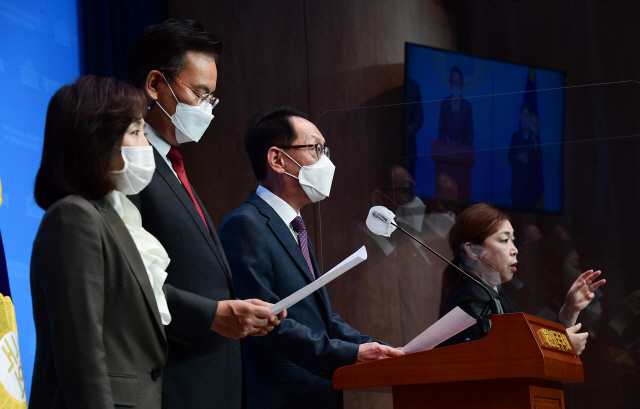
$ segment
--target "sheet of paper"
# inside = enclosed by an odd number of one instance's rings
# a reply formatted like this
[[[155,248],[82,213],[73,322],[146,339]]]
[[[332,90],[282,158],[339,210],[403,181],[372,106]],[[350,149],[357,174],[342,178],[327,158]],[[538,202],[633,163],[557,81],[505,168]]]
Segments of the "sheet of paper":
[[[476,319],[472,317],[459,307],[456,307],[411,341],[402,349],[407,354],[429,350],[446,340],[471,326],[476,323]]]
[[[278,314],[285,309],[289,308],[298,302],[330,282],[344,273],[367,259],[367,255],[366,248],[363,246],[353,254],[316,280],[310,284],[304,287],[287,297],[281,300],[270,308],[273,314]]]

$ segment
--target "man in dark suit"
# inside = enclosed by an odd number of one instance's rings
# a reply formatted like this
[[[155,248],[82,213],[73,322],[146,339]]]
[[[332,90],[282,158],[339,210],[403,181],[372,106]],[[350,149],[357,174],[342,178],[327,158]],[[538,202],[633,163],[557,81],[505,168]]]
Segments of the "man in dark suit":
[[[234,284],[239,295],[255,297],[274,303],[307,285],[321,275],[313,249],[300,214],[300,208],[328,196],[334,171],[323,137],[316,127],[301,113],[289,107],[278,107],[256,116],[246,136],[245,146],[260,185],[255,193],[251,193],[247,202],[227,215],[220,227],[220,236],[234,274]],[[326,288],[322,288],[289,309],[288,317],[270,333],[260,338],[249,337],[244,341],[249,408],[342,408],[342,393],[333,389],[331,380],[333,372],[341,366],[399,355],[402,351],[374,341],[371,337],[362,335],[332,312]]]
[[[129,70],[130,81],[146,91],[151,103],[146,119],[145,134],[154,149],[156,170],[150,185],[139,194],[130,198],[141,211],[143,227],[160,241],[171,258],[165,288],[172,321],[166,328],[169,350],[168,360],[163,373],[163,408],[240,408],[243,394],[243,375],[241,343],[238,339],[248,335],[263,335],[279,323],[279,318],[272,315],[267,303],[258,300],[236,301],[230,270],[214,226],[201,201],[187,179],[183,162],[177,147],[182,143],[199,140],[214,116],[210,113],[218,100],[211,95],[216,90],[217,74],[216,60],[221,47],[218,39],[196,22],[170,20],[146,29],[130,53]]]
[[[461,93],[464,88],[463,76],[461,71],[458,67],[453,67],[450,73],[450,85],[452,93],[442,101],[440,107],[438,137],[439,141],[451,142],[461,144],[472,145],[474,136],[473,129],[473,120],[471,104],[466,99],[462,98]]]

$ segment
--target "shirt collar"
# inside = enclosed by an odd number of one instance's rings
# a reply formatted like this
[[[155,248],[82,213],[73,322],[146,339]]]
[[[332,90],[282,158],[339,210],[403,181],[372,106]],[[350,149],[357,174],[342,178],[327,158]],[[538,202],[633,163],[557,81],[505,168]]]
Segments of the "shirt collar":
[[[155,129],[149,124],[145,122],[145,135],[150,144],[154,147],[163,158],[165,158],[169,151],[172,146],[160,137]]]
[[[260,184],[256,190],[256,194],[264,200],[268,204],[273,208],[275,212],[279,215],[286,225],[290,225],[294,218],[301,215],[293,209],[289,204],[266,188],[261,185]]]

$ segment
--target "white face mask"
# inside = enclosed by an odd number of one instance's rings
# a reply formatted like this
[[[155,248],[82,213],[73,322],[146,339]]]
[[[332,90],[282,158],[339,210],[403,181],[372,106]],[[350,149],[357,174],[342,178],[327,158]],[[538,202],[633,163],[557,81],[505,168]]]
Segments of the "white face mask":
[[[285,152],[281,151],[301,168],[298,177],[296,177],[284,171],[284,173],[299,180],[301,186],[309,198],[314,203],[324,199],[329,196],[333,177],[336,168],[326,155],[323,155],[315,164],[306,166],[301,166]]]
[[[123,169],[119,171],[110,171],[116,182],[116,189],[126,195],[133,195],[138,193],[144,189],[151,181],[155,168],[155,161],[152,146],[131,147],[123,146],[121,150],[122,157],[125,163]]]
[[[407,224],[416,231],[421,232],[423,226],[423,222],[425,214],[426,206],[417,196],[414,196],[413,200],[400,206],[396,209],[396,216],[398,220]]]
[[[445,213],[435,212],[431,212],[429,216],[426,217],[425,221],[428,227],[432,230],[442,238],[444,239],[448,233],[455,223],[455,214],[449,211]]]
[[[211,121],[214,117],[212,113],[213,106],[208,103],[203,104],[199,106],[193,106],[185,103],[179,102],[172,89],[165,78],[168,86],[177,102],[176,110],[173,116],[169,115],[165,109],[160,105],[159,101],[155,101],[163,111],[171,120],[175,127],[175,134],[178,143],[194,142],[198,142],[208,127]]]

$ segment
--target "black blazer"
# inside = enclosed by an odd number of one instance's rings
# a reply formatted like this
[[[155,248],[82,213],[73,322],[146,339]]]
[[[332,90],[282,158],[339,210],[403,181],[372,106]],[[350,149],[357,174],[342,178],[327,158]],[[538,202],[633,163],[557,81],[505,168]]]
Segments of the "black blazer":
[[[143,227],[158,239],[168,252],[171,262],[167,270],[168,275],[165,286],[168,304],[173,319],[166,329],[169,346],[169,356],[164,374],[163,397],[163,408],[239,408],[241,404],[243,379],[241,342],[220,335],[210,330],[216,313],[218,300],[235,299],[230,270],[213,224],[192,186],[192,190],[207,222],[208,230],[185,189],[159,153],[154,147],[156,170],[150,183],[139,195],[129,197],[141,211]]]
[[[44,215],[34,242],[31,263],[31,289],[37,344],[29,408],[99,408],[132,407],[149,409],[161,407],[162,371],[168,349],[156,301],[142,260],[135,244],[121,218],[105,198],[90,202],[78,196],[67,196],[51,206]]]
[[[339,367],[356,363],[359,344],[374,341],[371,337],[362,335],[346,323],[336,314],[332,313],[327,290],[323,287],[288,310],[288,317],[265,337],[247,337],[244,344],[248,399],[248,408],[342,408],[342,393],[333,389],[331,380],[333,372]],[[313,278],[299,246],[288,227],[272,207],[256,194],[251,193],[246,203],[237,208],[224,218],[220,228],[220,237],[234,272],[234,282],[238,295],[243,298],[258,298],[273,304],[312,282]],[[320,272],[310,240],[309,251],[316,277]]]
[[[474,318],[479,319],[483,309],[490,299],[489,295],[476,283],[465,277],[461,277],[459,282],[453,291],[444,308],[440,315],[443,316],[458,306],[463,310]],[[443,342],[440,346],[448,346],[478,340],[486,335],[482,330],[480,324],[475,324]],[[496,292],[491,288],[487,288],[501,303],[504,313],[515,313],[522,312],[519,306],[508,298],[501,292]]]

